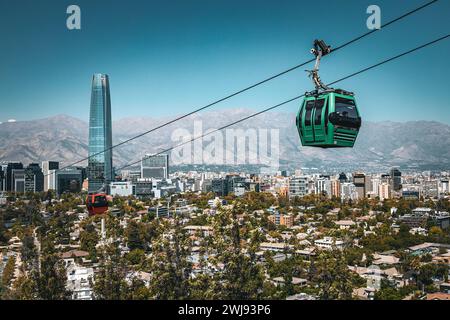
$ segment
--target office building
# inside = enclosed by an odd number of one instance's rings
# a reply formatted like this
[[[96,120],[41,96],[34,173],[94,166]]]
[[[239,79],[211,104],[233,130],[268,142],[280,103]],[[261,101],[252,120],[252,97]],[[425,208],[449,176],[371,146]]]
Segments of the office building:
[[[41,165],[42,165],[42,170],[44,177],[44,186],[43,191],[48,191],[49,189],[49,181],[53,178],[49,176],[50,170],[55,170],[59,169],[59,162],[55,161],[43,161]]]
[[[115,196],[120,196],[124,197],[131,196],[134,194],[135,190],[135,186],[129,181],[118,181],[114,182],[110,182],[110,195]]]
[[[402,187],[401,182],[401,173],[398,168],[392,168],[390,173],[391,181],[391,189],[394,191],[400,191]]]
[[[420,198],[420,196],[419,191],[409,190],[404,190],[403,189],[402,194],[403,199],[408,200],[419,200]]]
[[[338,180],[342,183],[348,182],[348,179],[345,173],[343,172],[342,171],[339,175],[339,176]]]
[[[81,169],[76,167],[69,167],[62,169],[54,170],[50,170],[49,174],[53,177],[49,182],[49,189],[55,190],[59,196],[65,192],[76,193],[81,191],[83,180],[83,173]]]
[[[106,189],[107,185],[112,181],[114,176],[112,162],[112,136],[111,113],[111,106],[109,80],[108,76],[104,74],[94,74],[92,82],[91,103],[90,108],[89,131],[89,150],[88,171],[89,186],[88,187],[89,192],[95,192]]]
[[[228,195],[228,184],[226,179],[220,178],[216,178],[218,179],[213,179],[211,182],[211,191],[215,193],[216,195],[217,196],[222,197]]]
[[[0,165],[0,192],[4,191],[5,186],[4,186],[6,181],[5,179],[5,175],[6,171],[4,171],[4,169],[3,165]]]
[[[137,179],[137,181],[133,183],[135,186],[134,191],[134,195],[139,198],[148,198],[152,196],[153,192],[153,184],[151,179]]]
[[[15,191],[14,181],[13,174],[13,170],[23,169],[23,164],[19,162],[10,162],[2,164],[3,179],[2,186],[2,191]]]
[[[141,163],[141,178],[165,179],[168,179],[169,171],[169,158],[168,154],[162,154],[158,155],[147,155],[142,158]]]
[[[228,194],[233,193],[238,196],[243,194],[245,192],[246,188],[246,179],[243,177],[236,175],[227,175],[225,179],[227,184],[227,188]]]
[[[11,186],[12,184],[12,189],[11,191],[19,193],[24,193],[25,191],[25,169],[12,169],[11,172],[12,181]]]
[[[31,163],[25,170],[24,172],[25,176],[24,192],[42,192],[44,189],[44,176],[39,164],[35,163]]]
[[[356,191],[358,194],[358,198],[361,199],[365,198],[366,196],[366,176],[362,173],[357,173],[353,174],[353,183],[356,189]]]

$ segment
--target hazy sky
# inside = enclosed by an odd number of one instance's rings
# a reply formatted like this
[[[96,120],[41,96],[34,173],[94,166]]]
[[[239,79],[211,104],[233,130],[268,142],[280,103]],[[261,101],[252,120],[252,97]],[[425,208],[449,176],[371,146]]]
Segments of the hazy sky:
[[[319,1],[205,0],[123,1],[101,0],[0,0],[0,122],[9,119],[25,120],[65,113],[88,121],[92,73],[107,73],[110,77],[113,119],[140,116],[172,116],[189,111],[312,57],[309,50],[315,38],[323,38],[334,47],[366,31],[367,5],[376,4],[381,7],[383,23],[429,1],[425,0],[329,0]],[[450,39],[339,84],[345,89],[355,92],[364,119],[371,121],[436,120],[450,124],[448,92]],[[321,70],[322,80],[328,82],[411,48],[449,33],[450,0],[441,1],[324,59]],[[290,98],[313,87],[303,69],[312,68],[312,64],[215,107],[213,109],[240,108],[261,109]],[[66,9],[71,3],[81,6],[81,30],[69,31],[66,27]],[[284,106],[278,111],[296,112],[299,102]]]

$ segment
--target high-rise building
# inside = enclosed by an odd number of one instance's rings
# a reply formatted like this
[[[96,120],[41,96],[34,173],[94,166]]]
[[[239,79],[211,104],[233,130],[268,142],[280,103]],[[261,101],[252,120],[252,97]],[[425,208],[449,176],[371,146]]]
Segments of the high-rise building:
[[[365,178],[365,191],[367,196],[367,193],[375,191],[372,188],[372,176],[368,175],[366,175]]]
[[[25,192],[25,169],[12,169],[11,172],[12,184],[11,182],[12,188],[11,192],[12,191],[19,193],[21,193]]]
[[[25,180],[24,191],[27,192],[42,192],[44,188],[44,176],[39,164],[35,163],[30,163],[24,172],[25,176]]]
[[[4,168],[6,168],[6,166],[2,164],[0,164],[0,192],[5,191],[5,185],[6,181],[5,176],[6,172]]]
[[[341,196],[340,180],[331,180],[331,196],[338,198]]]
[[[401,190],[402,187],[401,182],[401,173],[398,168],[392,168],[390,172],[391,184],[391,188],[393,191],[397,191]]]
[[[346,200],[350,200],[354,201],[358,199],[359,198],[359,194],[356,189],[355,185],[352,183],[344,182],[346,183],[341,183],[341,199],[342,201]]]
[[[315,180],[314,185],[314,193],[317,194],[328,195],[326,196],[331,197],[331,192],[332,194],[331,187],[331,182],[329,179],[329,178],[322,177]]]
[[[293,177],[289,179],[289,188],[288,192],[290,198],[297,196],[301,197],[302,196],[306,195],[308,192],[308,178],[306,177]]]
[[[228,194],[232,193],[236,194],[242,192],[243,188],[245,191],[246,180],[245,178],[237,175],[227,175],[225,179],[227,184],[227,188]]]
[[[450,187],[449,180],[447,179],[442,179],[440,182],[440,191],[442,194],[446,194],[450,193]]]
[[[357,173],[353,174],[353,184],[354,184],[356,188],[356,192],[358,193],[358,198],[361,199],[365,198],[366,196],[366,178],[364,174],[362,173]]]
[[[95,192],[106,188],[109,182],[113,181],[112,150],[112,135],[111,112],[110,88],[108,75],[104,74],[94,74],[92,82],[89,128],[89,149],[88,172],[89,185],[88,188],[89,192]]]
[[[55,170],[59,169],[59,162],[53,161],[43,161],[41,165],[42,165],[42,169],[44,177],[44,187],[43,191],[48,191],[49,189],[49,181],[53,178],[49,175],[50,171],[51,170]]]
[[[3,178],[3,187],[2,191],[15,191],[14,178],[13,174],[13,170],[23,169],[23,164],[19,162],[7,162],[9,163],[2,164]]]
[[[391,190],[391,185],[387,183],[381,183],[378,187],[378,195],[380,199],[381,200],[388,199],[390,198]]]
[[[338,180],[342,183],[344,183],[348,181],[348,179],[345,173],[343,172],[342,171],[339,175],[339,176]]]
[[[218,179],[213,179],[211,182],[211,191],[215,193],[219,197],[228,195],[228,184],[226,179],[220,178],[216,178]]]
[[[147,155],[142,158],[141,163],[141,178],[165,179],[168,179],[169,169],[169,158],[168,154],[161,154],[157,155]]]
[[[381,183],[390,183],[391,179],[391,178],[390,174],[382,174],[381,177]]]

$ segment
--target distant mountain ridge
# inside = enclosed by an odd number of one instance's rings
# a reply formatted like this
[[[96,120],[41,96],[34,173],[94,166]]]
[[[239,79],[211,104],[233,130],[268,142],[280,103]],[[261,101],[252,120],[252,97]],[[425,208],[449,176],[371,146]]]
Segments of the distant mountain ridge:
[[[268,112],[238,124],[232,128],[249,129],[279,129],[281,168],[292,168],[311,167],[328,169],[351,168],[369,170],[378,170],[394,166],[409,168],[421,168],[450,169],[450,126],[445,124],[433,121],[416,121],[400,123],[388,121],[378,122],[363,122],[359,136],[353,149],[326,149],[301,147],[295,125],[295,117],[292,113]],[[86,157],[88,153],[88,123],[79,119],[64,115],[58,115],[50,118],[28,121],[20,121],[0,124],[0,161],[21,161],[25,163],[52,160],[60,161],[66,164]],[[176,129],[183,128],[193,134],[194,121],[201,123],[203,131],[217,128],[251,114],[253,110],[241,109],[232,109],[225,111],[221,110],[196,114],[114,149],[114,165],[118,167],[141,158],[145,153],[154,153],[175,145],[177,141],[171,141],[171,135]],[[142,117],[121,119],[113,122],[113,143],[117,143],[143,132],[174,118],[151,118]]]

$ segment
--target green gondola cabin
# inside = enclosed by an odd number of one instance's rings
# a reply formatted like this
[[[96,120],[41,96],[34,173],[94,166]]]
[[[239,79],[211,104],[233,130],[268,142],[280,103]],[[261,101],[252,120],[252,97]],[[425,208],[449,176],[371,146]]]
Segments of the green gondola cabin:
[[[296,118],[296,124],[302,145],[307,146],[327,148],[348,147],[353,147],[361,125],[361,118],[357,108],[355,99],[353,93],[338,89],[334,89],[313,95],[306,96]]]
[[[333,51],[323,40],[314,40],[314,47],[310,52],[316,56],[316,62],[313,70],[308,71],[314,83],[315,90],[305,93],[305,98],[300,108],[296,118],[296,124],[302,145],[306,146],[328,148],[353,147],[357,137],[361,124],[361,119],[353,93],[340,89],[334,89],[323,83],[320,78],[318,73],[321,58]]]

